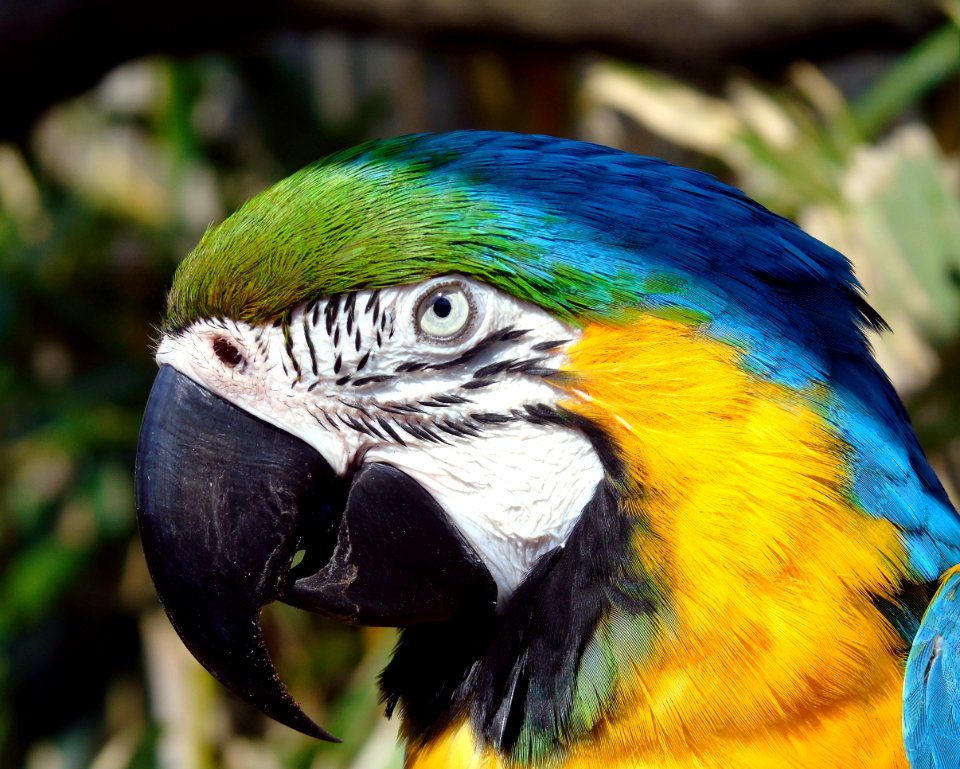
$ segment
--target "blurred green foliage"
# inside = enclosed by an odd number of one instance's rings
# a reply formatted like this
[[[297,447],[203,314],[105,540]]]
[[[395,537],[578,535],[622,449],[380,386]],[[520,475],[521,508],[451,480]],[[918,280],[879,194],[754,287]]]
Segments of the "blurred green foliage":
[[[375,682],[393,644],[392,631],[348,629],[281,606],[269,608],[266,629],[284,678],[310,714],[345,740],[339,747],[315,742],[266,721],[222,691],[183,650],[156,603],[136,537],[132,476],[140,416],[155,369],[150,356],[155,327],[173,268],[207,226],[283,175],[332,150],[377,134],[443,125],[451,116],[450,82],[432,101],[423,94],[436,88],[437,62],[358,46],[342,52],[340,74],[330,64],[331,38],[311,46],[298,39],[244,56],[134,62],[119,69],[88,95],[56,107],[39,122],[27,147],[0,146],[0,769],[122,769],[399,767],[395,727],[381,718]],[[778,87],[735,77],[724,99],[702,94],[656,73],[607,64],[585,69],[573,97],[581,138],[636,147],[593,113],[613,109],[696,154],[691,160],[724,172],[770,206],[794,217],[855,258],[876,301],[907,344],[887,351],[886,364],[902,369],[923,436],[937,453],[937,466],[949,475],[960,432],[960,318],[957,173],[953,122],[932,106],[958,84],[957,26],[944,26],[850,104],[816,70],[801,65]],[[484,52],[467,74],[475,104],[522,102],[492,55]],[[422,78],[400,90],[381,76],[392,63]],[[504,127],[555,130],[567,107],[550,104],[545,125]],[[579,65],[562,62],[550,82],[565,83]]]
[[[394,727],[381,728],[375,680],[392,647],[392,631],[359,632],[279,607],[269,609],[266,626],[290,685],[308,709],[349,741],[335,749],[268,724],[226,694],[186,654],[159,611],[137,542],[132,475],[140,417],[155,371],[151,350],[166,288],[175,266],[207,225],[280,176],[364,133],[376,100],[360,100],[346,124],[326,127],[311,109],[303,73],[274,55],[232,60],[213,57],[191,62],[145,61],[123,67],[93,93],[53,109],[36,128],[29,147],[0,146],[0,562],[0,767],[63,767],[347,767],[362,754],[365,768],[400,765]]]

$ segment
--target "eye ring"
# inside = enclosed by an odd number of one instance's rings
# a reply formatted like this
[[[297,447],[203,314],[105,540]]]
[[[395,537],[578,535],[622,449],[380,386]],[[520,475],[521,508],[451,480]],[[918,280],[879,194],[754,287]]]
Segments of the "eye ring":
[[[462,337],[473,327],[476,317],[476,304],[470,290],[463,282],[451,281],[431,286],[417,301],[414,317],[417,332],[421,337],[433,342],[450,343]]]

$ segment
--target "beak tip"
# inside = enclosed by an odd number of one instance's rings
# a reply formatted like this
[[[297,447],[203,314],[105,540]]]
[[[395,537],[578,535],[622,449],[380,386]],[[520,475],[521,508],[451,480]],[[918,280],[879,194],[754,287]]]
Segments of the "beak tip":
[[[290,718],[278,718],[274,714],[267,713],[267,715],[295,730],[309,737],[332,743],[342,743],[340,739],[326,731],[302,711],[296,703],[291,699],[290,703],[293,709],[290,713]]]
[[[343,743],[341,739],[327,732],[317,725],[314,731],[310,732],[309,736],[328,742],[335,744]]]

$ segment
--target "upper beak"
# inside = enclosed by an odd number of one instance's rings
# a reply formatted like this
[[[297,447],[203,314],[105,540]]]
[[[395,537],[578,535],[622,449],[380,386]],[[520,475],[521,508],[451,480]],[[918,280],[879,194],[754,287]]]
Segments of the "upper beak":
[[[178,634],[197,659],[229,689],[274,719],[320,739],[336,740],[304,714],[281,682],[265,647],[259,617],[262,606],[277,599],[353,622],[399,626],[445,620],[465,611],[494,611],[497,589],[488,571],[439,506],[420,485],[396,468],[382,464],[364,465],[351,481],[337,478],[329,464],[308,444],[220,399],[169,366],[162,366],[148,400],[138,445],[136,483],[138,517],[147,564],[161,600]],[[291,571],[294,553],[306,547],[304,561]]]

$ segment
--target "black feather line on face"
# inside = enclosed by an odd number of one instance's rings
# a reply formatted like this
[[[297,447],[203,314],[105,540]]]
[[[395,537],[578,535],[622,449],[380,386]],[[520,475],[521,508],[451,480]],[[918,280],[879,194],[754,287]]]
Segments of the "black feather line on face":
[[[497,424],[507,423],[516,421],[516,417],[510,415],[487,412],[483,412],[481,413],[472,413],[469,415],[471,419],[478,423]]]
[[[406,444],[396,431],[392,427],[387,420],[377,415],[377,420],[382,428],[392,439],[400,444],[405,446]]]
[[[474,402],[469,399],[455,395],[447,395],[442,394],[438,395],[434,395],[433,400],[442,404],[455,405],[464,404]]]
[[[394,379],[395,378],[391,375],[382,374],[384,375],[373,375],[356,379],[351,383],[353,387],[358,387],[374,383],[380,383]]]
[[[325,329],[328,335],[330,335],[336,322],[339,312],[341,296],[332,296],[328,301],[324,310],[325,318]],[[339,325],[337,328],[339,332]]]
[[[367,432],[377,438],[382,440],[386,440],[386,436],[382,433],[371,423],[364,419],[362,423],[363,424]]]
[[[394,370],[395,374],[412,373],[423,370],[443,370],[465,365],[477,357],[500,344],[513,341],[522,337],[530,332],[525,329],[516,329],[510,325],[493,332],[453,359],[436,363],[412,360],[401,363]],[[537,357],[529,359],[512,359],[496,362],[482,366],[472,373],[472,381],[461,384],[461,389],[478,389],[495,383],[497,376],[504,373],[522,373],[532,376],[545,377],[554,375],[557,370],[541,366],[545,358]],[[452,394],[444,397],[452,399],[444,402],[452,404],[471,401],[469,399]]]
[[[609,435],[599,426],[588,418],[558,406],[554,411],[559,424],[576,430],[587,438],[595,452],[604,469],[606,477],[620,489],[625,489],[627,482],[627,474],[623,459]]]
[[[415,438],[425,438],[425,436],[413,425],[403,421],[399,421],[398,424],[400,428]]]
[[[427,437],[427,439],[433,442],[448,445],[453,445],[441,435],[434,430],[437,425],[435,424],[430,424],[422,423],[417,426]]]
[[[395,369],[396,373],[412,373],[426,368],[429,364],[425,362],[409,361],[401,364]]]
[[[406,415],[408,412],[399,406],[394,404],[376,403],[375,406],[380,410],[393,415]]]
[[[416,414],[426,414],[427,412],[423,409],[412,405],[408,403],[404,403],[400,404],[392,404],[397,407],[409,413]]]
[[[414,436],[432,443],[446,443],[444,441],[421,425],[416,423],[399,422],[401,428]]]
[[[389,713],[399,705],[403,712],[403,733],[415,744],[429,741],[467,713],[477,734],[516,765],[534,764],[538,754],[560,757],[575,737],[576,724],[572,722],[573,703],[582,656],[601,618],[614,606],[633,613],[655,614],[663,604],[660,594],[643,574],[636,574],[631,532],[637,522],[623,515],[616,483],[602,482],[585,508],[566,545],[543,556],[497,616],[468,611],[457,620],[437,625],[414,626],[403,630],[393,659],[381,675],[381,692]],[[569,423],[568,416],[555,410],[552,418]],[[627,594],[616,586],[626,584],[631,587]],[[546,418],[546,410],[534,409]]]
[[[432,424],[433,426],[446,433],[455,437],[466,437],[470,434],[451,423],[443,421],[438,421]]]
[[[309,318],[307,313],[304,313],[303,318],[303,327],[304,335],[308,349],[309,355],[311,360],[312,372],[315,377],[318,375],[318,366],[314,344],[310,332]]]
[[[479,426],[475,426],[466,420],[458,420],[454,426],[465,433],[466,433],[466,436],[471,438],[480,436]],[[446,424],[450,424],[449,419]]]
[[[338,414],[339,419],[347,426],[352,428],[357,431],[370,436],[375,437],[368,429],[366,425],[349,414],[344,415],[342,414]]]
[[[301,369],[298,361],[293,354],[293,347],[294,343],[289,314],[282,315],[282,330],[284,338],[284,349],[291,362],[293,368],[296,374],[296,380],[299,381],[301,377]]]
[[[461,389],[467,389],[469,390],[482,388],[496,383],[496,380],[472,380],[460,385]]]
[[[496,376],[510,370],[516,362],[515,360],[504,360],[481,367],[473,372],[474,379],[482,379]]]
[[[551,351],[568,343],[573,340],[566,339],[561,340],[554,340],[542,342],[532,345],[531,349],[536,352],[546,352]]]
[[[362,414],[367,417],[371,416],[365,407],[359,403],[349,401],[342,398],[338,398],[338,400],[342,405],[360,412]]]
[[[488,335],[457,357],[448,361],[429,365],[425,368],[441,370],[461,365],[466,363],[499,344],[517,339],[527,334],[529,330],[516,330],[511,325],[497,330]]]

